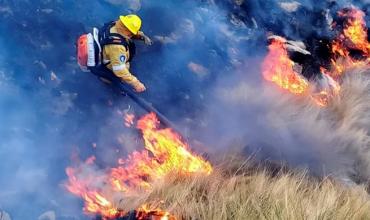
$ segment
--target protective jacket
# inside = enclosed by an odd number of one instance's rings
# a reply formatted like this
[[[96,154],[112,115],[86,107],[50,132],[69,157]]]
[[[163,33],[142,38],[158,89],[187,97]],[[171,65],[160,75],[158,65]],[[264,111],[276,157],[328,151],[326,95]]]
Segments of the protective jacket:
[[[124,28],[120,22],[111,22],[103,27],[100,31],[100,42],[102,49],[102,55],[101,59],[102,61],[102,65],[105,65],[109,69],[119,78],[125,82],[135,87],[140,82],[130,71],[130,62],[135,54],[135,46],[133,42],[128,38],[124,36],[122,29]]]

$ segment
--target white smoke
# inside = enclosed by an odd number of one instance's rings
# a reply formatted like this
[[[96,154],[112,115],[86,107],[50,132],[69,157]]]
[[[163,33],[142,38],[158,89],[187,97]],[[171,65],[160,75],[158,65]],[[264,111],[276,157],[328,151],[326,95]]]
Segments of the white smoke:
[[[369,70],[360,69],[346,73],[342,85],[341,93],[325,108],[317,106],[309,97],[299,97],[283,92],[276,86],[266,82],[261,82],[254,80],[260,76],[247,77],[234,83],[232,87],[226,88],[224,84],[214,91],[217,98],[210,105],[209,111],[205,114],[207,118],[208,130],[205,136],[213,137],[208,140],[211,145],[221,148],[237,141],[244,149],[247,155],[254,154],[261,160],[271,160],[276,162],[285,163],[292,167],[307,168],[310,172],[320,175],[333,175],[339,178],[350,178],[354,181],[367,181],[370,177],[370,157],[369,153],[370,147],[370,81]]]

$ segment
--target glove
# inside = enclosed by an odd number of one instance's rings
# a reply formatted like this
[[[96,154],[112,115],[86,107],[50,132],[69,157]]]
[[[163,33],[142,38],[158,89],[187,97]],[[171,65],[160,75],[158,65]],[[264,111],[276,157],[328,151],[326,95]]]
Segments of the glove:
[[[134,87],[135,92],[140,93],[145,91],[146,89],[146,87],[140,82],[139,82],[135,84]]]
[[[153,43],[153,41],[147,36],[142,37],[144,38],[144,43],[149,46],[151,46]]]

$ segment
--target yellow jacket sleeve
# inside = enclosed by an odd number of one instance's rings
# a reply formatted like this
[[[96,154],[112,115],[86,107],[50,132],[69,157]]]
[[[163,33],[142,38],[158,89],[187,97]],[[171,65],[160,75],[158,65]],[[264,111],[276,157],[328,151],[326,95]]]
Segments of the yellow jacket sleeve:
[[[127,52],[125,47],[121,45],[105,45],[105,50],[107,57],[110,61],[110,65],[112,70],[115,75],[125,82],[135,87],[135,85],[141,82],[129,71],[127,63],[129,54]]]

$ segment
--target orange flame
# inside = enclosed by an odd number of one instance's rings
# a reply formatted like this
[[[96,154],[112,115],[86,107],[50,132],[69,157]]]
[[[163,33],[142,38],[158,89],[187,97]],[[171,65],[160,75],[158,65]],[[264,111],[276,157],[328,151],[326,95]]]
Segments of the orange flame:
[[[361,66],[369,66],[370,62],[370,44],[367,38],[367,31],[364,12],[355,8],[351,8],[340,11],[338,14],[346,19],[342,33],[332,42],[331,47],[332,53],[335,54],[331,58],[331,67],[329,71],[321,67],[321,73],[328,76],[325,78],[331,78],[332,77],[337,80],[335,83],[331,83],[331,89],[325,88],[318,91],[314,89],[311,90],[309,95],[318,106],[326,106],[331,98],[339,94],[340,90],[339,79],[343,73],[349,69]],[[269,52],[265,58],[262,65],[262,72],[265,79],[272,82],[294,94],[307,94],[306,92],[309,86],[307,81],[293,70],[294,62],[289,57],[285,45],[285,38],[274,38],[269,46]],[[353,49],[363,52],[363,59],[357,60],[352,58],[350,52]],[[316,87],[311,85],[311,89]]]
[[[135,115],[133,114],[126,113],[124,117],[124,123],[126,127],[132,127],[134,125]]]
[[[117,209],[113,207],[113,205],[108,198],[103,195],[95,189],[90,190],[90,187],[97,183],[102,181],[101,180],[105,177],[93,175],[84,175],[83,168],[84,170],[84,166],[76,169],[69,167],[65,170],[69,178],[69,181],[66,187],[70,192],[81,197],[85,202],[84,212],[88,213],[92,213],[99,214],[108,218],[118,217],[120,213]],[[90,163],[86,160],[85,165],[87,165]]]
[[[190,151],[188,145],[182,141],[179,135],[170,129],[158,129],[159,124],[160,124],[155,114],[151,113],[140,119],[137,124],[137,128],[142,131],[146,150],[139,152],[133,152],[124,163],[125,167],[121,166],[112,169],[111,180],[114,184],[117,190],[122,191],[128,191],[133,186],[146,188],[150,188],[150,182],[154,180],[162,177],[168,174],[172,171],[180,172],[185,174],[190,173],[201,173],[210,174],[212,171],[212,167],[210,163],[195,155]]]
[[[145,149],[139,152],[135,151],[125,159],[119,159],[117,167],[109,169],[107,172],[93,172],[93,160],[89,159],[88,162],[76,168],[70,167],[66,170],[69,180],[66,186],[70,192],[82,198],[85,202],[84,211],[89,214],[98,214],[103,216],[107,219],[123,215],[127,212],[117,210],[113,203],[113,197],[118,195],[123,197],[137,194],[143,190],[148,192],[152,187],[153,181],[157,180],[173,172],[178,172],[186,175],[196,173],[210,174],[213,169],[209,162],[191,152],[186,142],[184,142],[178,134],[168,128],[163,129],[159,128],[160,123],[154,113],[150,113],[139,120],[136,127],[142,132],[145,145]],[[147,210],[142,207],[139,211],[153,215],[165,217],[162,219],[172,219],[167,212],[152,210]]]
[[[176,218],[169,213],[164,211],[160,209],[151,209],[149,205],[145,204],[137,210],[136,218],[139,220],[176,220]],[[148,218],[149,217],[151,218]]]
[[[370,44],[367,39],[367,31],[364,12],[356,8],[350,8],[352,9],[343,10],[338,12],[339,16],[346,18],[343,31],[333,43],[332,46],[332,51],[334,56],[331,60],[332,67],[332,71],[330,75],[334,77],[339,77],[348,69],[363,65],[368,65],[370,58]],[[366,59],[356,60],[351,57],[349,50],[354,49],[361,51]]]
[[[322,107],[326,107],[329,103],[330,99],[331,99],[339,94],[341,89],[340,85],[336,82],[334,80],[334,83],[331,83],[331,87],[330,90],[326,88],[322,88],[319,92],[316,93],[311,91],[311,98],[318,106]],[[321,67],[321,73],[324,75],[329,75],[327,70],[325,68]]]
[[[277,39],[273,39],[271,44],[269,46],[269,51],[263,62],[262,67],[262,71],[263,75],[266,80],[271,81],[278,85],[280,87],[289,91],[294,94],[301,94],[306,92],[308,88],[308,83],[303,77],[296,73],[293,69],[294,63],[289,57],[286,49],[283,42]]]
[[[370,54],[370,45],[367,39],[367,32],[366,23],[364,19],[365,15],[364,12],[358,9],[352,8],[354,9],[351,9],[347,12],[339,12],[341,16],[346,17],[348,17],[348,23],[344,29],[343,32],[344,36],[349,40],[350,40],[354,47],[360,50],[364,53],[368,55]]]

